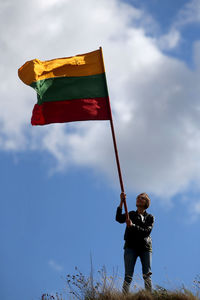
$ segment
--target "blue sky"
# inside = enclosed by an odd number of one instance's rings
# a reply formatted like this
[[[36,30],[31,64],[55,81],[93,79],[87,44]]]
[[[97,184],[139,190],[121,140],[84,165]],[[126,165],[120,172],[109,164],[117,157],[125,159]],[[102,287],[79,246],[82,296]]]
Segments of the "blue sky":
[[[122,171],[129,210],[135,210],[135,199],[138,193],[146,191],[152,200],[149,212],[155,216],[155,226],[152,232],[153,244],[153,283],[172,289],[184,284],[191,289],[200,268],[199,251],[200,199],[199,195],[200,163],[199,83],[200,75],[200,1],[145,0],[119,1],[70,0],[32,1],[20,0],[16,2],[0,2],[1,19],[1,56],[0,147],[1,208],[0,213],[0,288],[2,300],[39,299],[42,293],[62,292],[65,286],[64,276],[74,273],[75,265],[86,275],[90,273],[90,254],[92,256],[95,273],[105,264],[109,275],[118,267],[118,277],[123,279],[123,234],[126,227],[115,222],[115,214],[119,201],[120,190],[110,130],[108,122],[84,122],[52,125],[41,127],[31,127],[30,122],[32,109],[37,97],[33,90],[23,84],[17,77],[17,70],[25,61],[35,58],[43,60],[58,57],[70,56],[91,51],[103,47],[106,71]],[[136,265],[134,280],[142,286],[140,261]]]

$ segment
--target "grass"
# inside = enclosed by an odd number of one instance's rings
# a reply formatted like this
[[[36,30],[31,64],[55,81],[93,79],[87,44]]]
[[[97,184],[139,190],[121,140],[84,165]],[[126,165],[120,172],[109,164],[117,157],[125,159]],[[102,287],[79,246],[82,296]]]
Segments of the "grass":
[[[118,285],[118,281],[117,272],[113,271],[113,275],[108,277],[105,267],[98,271],[98,277],[96,281],[94,278],[93,273],[92,261],[91,264],[91,271],[89,276],[83,275],[76,266],[75,269],[76,273],[72,275],[68,274],[65,279],[66,281],[65,296],[57,293],[56,295],[43,294],[41,300],[107,300],[200,300],[200,276],[197,276],[193,282],[196,293],[190,291],[183,286],[181,288],[174,290],[168,290],[162,287],[157,285],[154,290],[150,293],[142,289],[136,290],[139,288],[135,286],[135,291],[130,293],[127,295],[123,295],[119,290]]]

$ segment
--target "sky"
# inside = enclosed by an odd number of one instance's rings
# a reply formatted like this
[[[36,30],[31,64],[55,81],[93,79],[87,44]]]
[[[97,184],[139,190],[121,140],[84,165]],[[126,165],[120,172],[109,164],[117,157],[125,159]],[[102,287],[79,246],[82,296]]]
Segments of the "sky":
[[[2,300],[38,300],[43,293],[64,293],[66,285],[66,274],[74,274],[76,265],[86,276],[90,273],[90,257],[93,261],[94,275],[105,265],[109,276],[117,269],[120,286],[124,275],[123,254],[123,236],[126,225],[115,222],[116,209],[120,201],[120,189],[109,121],[95,121],[53,124],[46,126],[31,126],[30,121],[33,107],[36,102],[35,91],[22,83],[17,74],[18,68],[28,60],[36,58],[43,60],[71,56],[92,51],[102,47],[115,130],[128,209],[135,210],[135,200],[138,193],[145,192],[151,197],[151,205],[147,211],[155,216],[155,223],[152,233],[153,245],[152,278],[154,286],[159,285],[172,289],[184,285],[192,289],[200,268],[199,252],[200,248],[199,228],[200,224],[200,106],[199,102],[200,86],[200,0],[108,0],[30,0],[6,1],[0,0],[0,77],[0,185],[1,189],[0,208],[0,288]],[[139,286],[143,286],[140,261],[135,267],[134,280]]]

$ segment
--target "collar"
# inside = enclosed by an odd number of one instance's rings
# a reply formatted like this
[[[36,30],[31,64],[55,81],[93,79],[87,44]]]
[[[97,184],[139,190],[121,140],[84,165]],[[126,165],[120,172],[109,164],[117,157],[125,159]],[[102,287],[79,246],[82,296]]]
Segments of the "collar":
[[[143,216],[146,216],[147,214],[146,209],[143,214]],[[137,211],[136,209],[136,213],[139,215],[138,209]]]

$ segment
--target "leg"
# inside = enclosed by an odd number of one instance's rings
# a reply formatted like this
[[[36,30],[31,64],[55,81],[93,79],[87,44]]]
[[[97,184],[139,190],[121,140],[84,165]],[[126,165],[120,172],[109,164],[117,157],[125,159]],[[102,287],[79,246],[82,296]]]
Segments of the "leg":
[[[137,252],[130,248],[125,248],[124,253],[124,258],[125,272],[125,276],[122,290],[125,294],[129,292],[130,284],[131,283],[134,270],[135,265],[137,258],[138,254],[137,256]]]
[[[148,251],[144,251],[140,253],[140,258],[142,265],[143,278],[144,280],[145,289],[151,292],[152,291],[152,287],[151,276],[152,275],[151,268],[152,257],[152,253]]]

